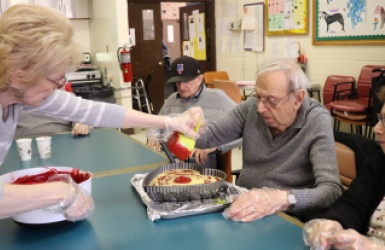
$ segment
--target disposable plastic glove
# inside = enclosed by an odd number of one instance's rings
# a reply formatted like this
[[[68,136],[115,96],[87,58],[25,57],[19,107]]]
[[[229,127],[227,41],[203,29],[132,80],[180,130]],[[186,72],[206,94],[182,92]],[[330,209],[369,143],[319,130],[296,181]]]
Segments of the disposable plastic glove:
[[[75,221],[82,220],[91,215],[92,215],[95,209],[95,205],[93,200],[90,194],[82,188],[77,185],[72,179],[70,175],[66,174],[60,174],[49,177],[48,182],[53,182],[60,181],[68,183],[68,188],[66,198],[58,204],[49,207],[44,210],[46,210],[55,213],[62,213],[68,221]]]
[[[352,229],[347,229],[349,230],[344,230],[333,233],[324,238],[329,246],[333,246],[334,249],[349,250],[359,250],[363,249],[378,250],[384,250],[385,248],[384,242],[378,239],[372,238],[366,237],[368,236],[363,235]]]
[[[330,249],[331,245],[327,242],[328,237],[335,233],[343,230],[343,229],[339,222],[331,220],[321,219],[315,219],[305,223],[303,230],[303,238],[306,245],[310,246],[312,250],[323,250]]]
[[[229,208],[224,211],[225,218],[237,221],[247,222],[256,220],[279,211],[287,209],[289,205],[288,198],[288,192],[286,191],[270,189],[253,189],[239,197],[233,202]]]
[[[199,134],[203,134],[206,122],[205,121],[202,109],[199,107],[193,107],[180,114],[174,115],[172,117],[168,116],[166,117],[165,124],[166,130],[173,132],[173,131],[177,131],[185,135],[194,139],[199,138]],[[200,119],[200,128],[198,132],[194,132],[194,128],[198,122]]]

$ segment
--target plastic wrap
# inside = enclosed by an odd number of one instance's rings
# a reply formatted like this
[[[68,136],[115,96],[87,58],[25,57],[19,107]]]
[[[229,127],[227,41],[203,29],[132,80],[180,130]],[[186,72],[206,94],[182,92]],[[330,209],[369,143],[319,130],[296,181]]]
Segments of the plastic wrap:
[[[131,183],[141,198],[142,202],[147,206],[147,215],[150,220],[153,221],[161,219],[172,219],[192,215],[208,213],[222,210],[231,204],[235,197],[247,191],[247,189],[239,187],[229,183],[225,182],[221,190],[215,198],[203,199],[199,199],[182,202],[156,202],[152,200],[144,190],[142,183],[147,174],[135,174],[131,180]]]

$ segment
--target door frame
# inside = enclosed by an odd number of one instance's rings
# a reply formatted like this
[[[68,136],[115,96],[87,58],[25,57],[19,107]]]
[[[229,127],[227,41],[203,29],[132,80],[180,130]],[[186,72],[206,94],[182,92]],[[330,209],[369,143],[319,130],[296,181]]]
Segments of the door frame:
[[[127,3],[134,2],[160,2],[158,3],[165,2],[179,2],[194,3],[201,2],[205,3],[206,13],[205,17],[206,21],[206,44],[207,48],[206,49],[209,53],[206,54],[207,71],[216,71],[216,37],[215,8],[215,1],[213,0],[157,0],[127,0]]]

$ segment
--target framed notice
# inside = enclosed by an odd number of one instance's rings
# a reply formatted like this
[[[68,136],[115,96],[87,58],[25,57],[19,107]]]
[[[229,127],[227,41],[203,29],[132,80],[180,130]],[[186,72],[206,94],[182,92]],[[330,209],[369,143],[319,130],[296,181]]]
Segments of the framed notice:
[[[330,0],[326,1],[322,0],[313,0],[313,45],[354,45],[377,44],[385,44],[385,0]]]
[[[308,30],[308,0],[265,0],[266,10],[265,20],[266,26],[266,35],[302,35],[307,34]]]
[[[251,51],[260,52],[264,51],[264,33],[265,35],[264,28],[264,2],[258,3],[246,4],[244,5],[242,21],[242,29],[244,32],[244,49],[247,51]]]

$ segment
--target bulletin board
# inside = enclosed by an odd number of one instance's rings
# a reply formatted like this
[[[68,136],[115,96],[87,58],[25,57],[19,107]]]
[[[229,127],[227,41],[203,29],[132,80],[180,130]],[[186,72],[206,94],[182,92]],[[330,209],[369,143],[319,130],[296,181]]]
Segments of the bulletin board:
[[[249,51],[264,52],[264,37],[265,33],[264,28],[264,3],[263,2],[259,3],[246,4],[244,5],[242,23],[242,28],[244,32],[244,50]]]
[[[329,0],[328,2],[317,0],[313,0],[313,45],[352,45],[381,44],[385,44],[385,0],[362,0],[358,1],[344,0]]]
[[[265,20],[266,26],[266,35],[303,35],[308,33],[308,0],[265,0],[266,8]]]
[[[185,56],[189,56],[194,58],[198,60],[206,60],[206,43],[205,26],[204,22],[205,18],[205,14],[198,11],[193,11],[193,15],[188,16],[188,22],[184,23],[187,25],[189,41],[182,41],[182,54]]]

